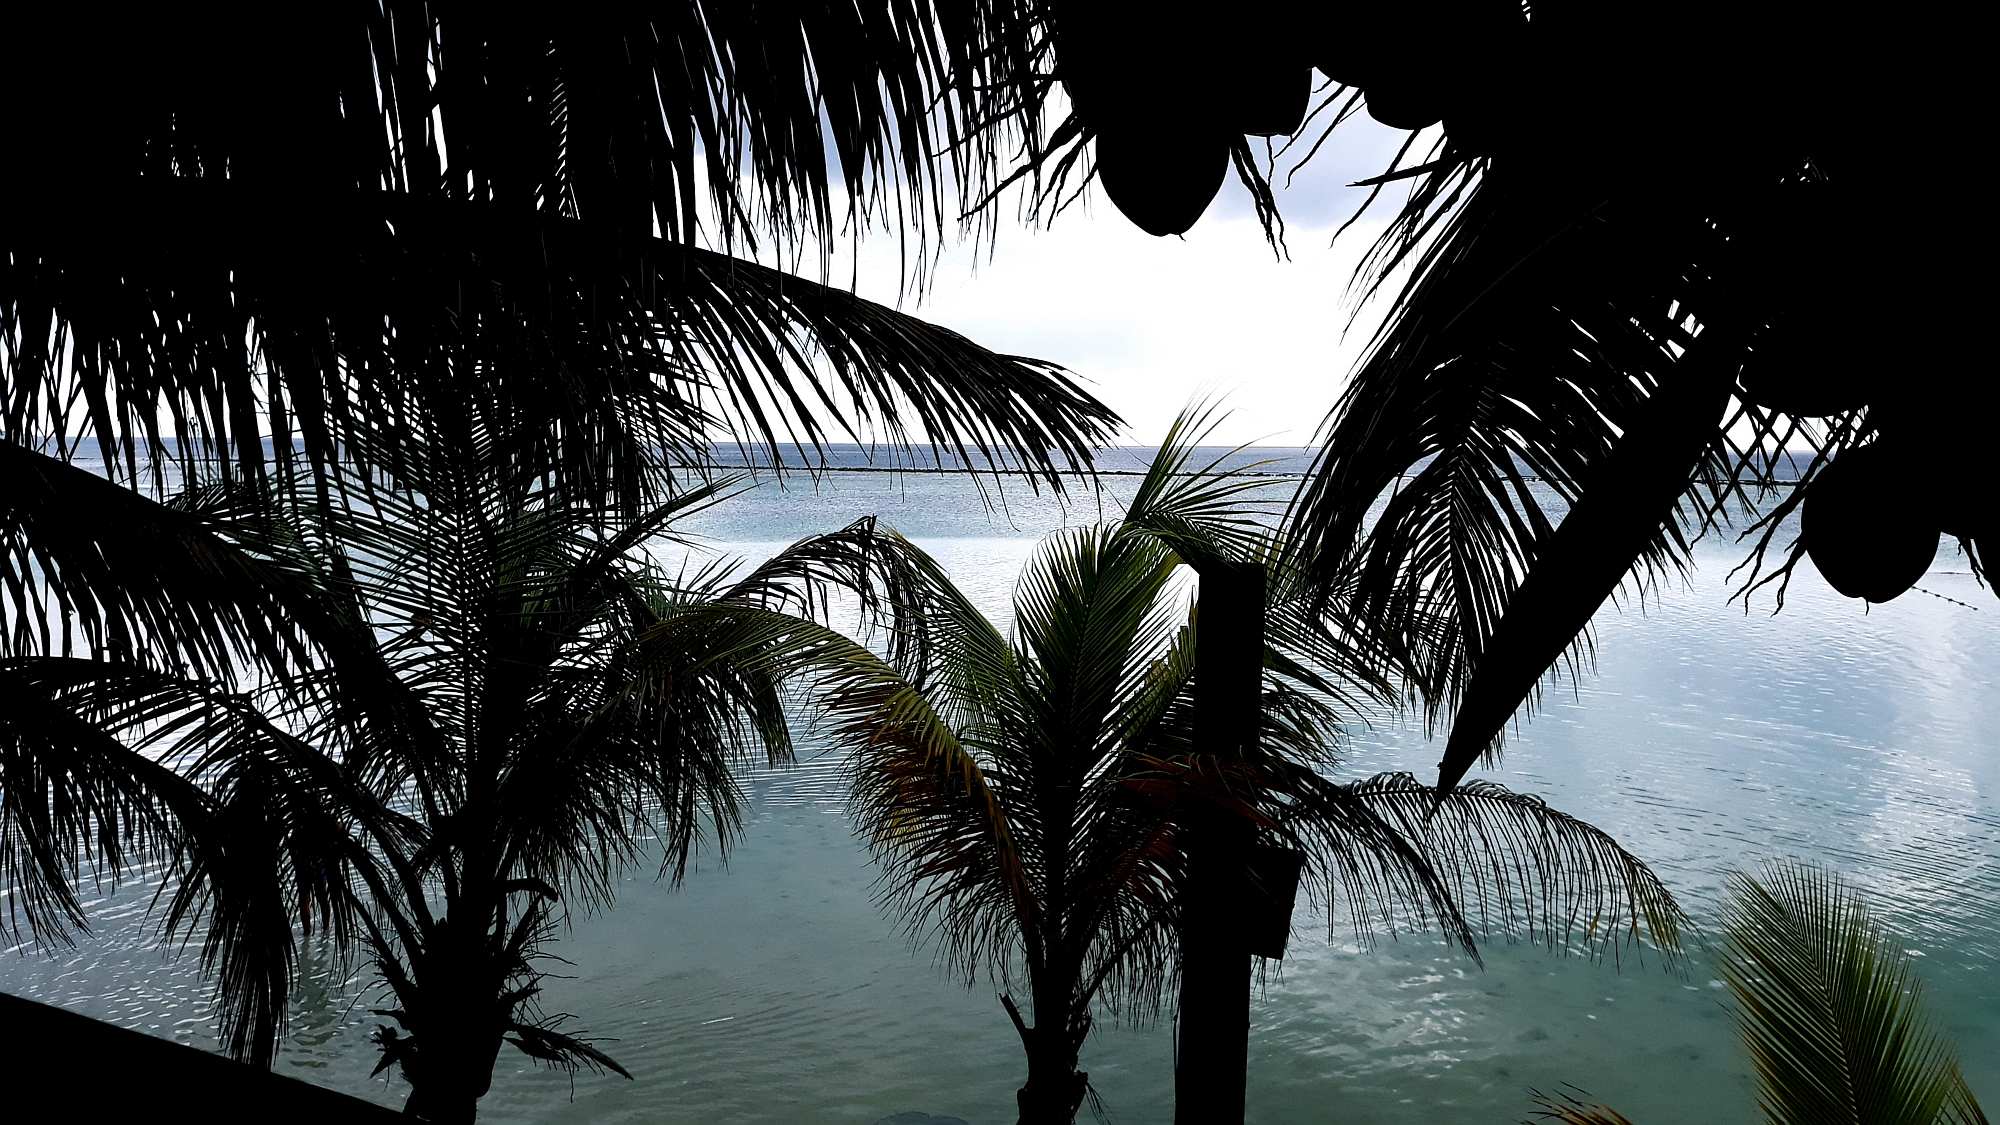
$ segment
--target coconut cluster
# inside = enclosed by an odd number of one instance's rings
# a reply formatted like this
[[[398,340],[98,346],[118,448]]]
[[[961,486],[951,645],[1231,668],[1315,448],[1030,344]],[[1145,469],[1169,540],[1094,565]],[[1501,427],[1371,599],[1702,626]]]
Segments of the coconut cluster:
[[[1816,178],[1787,183],[1767,192],[1740,221],[1722,272],[1724,316],[1755,309],[1756,322],[1738,374],[1739,393],[1749,404],[1797,419],[1829,419],[1854,428],[1856,441],[1810,478],[1801,501],[1801,540],[1816,569],[1841,594],[1874,602],[1890,601],[1919,582],[1934,561],[1942,537],[1958,538],[1977,563],[1997,540],[1990,459],[1981,455],[1971,400],[1992,380],[1969,369],[1951,341],[1975,313],[1964,287],[1940,280],[1935,263],[1900,227],[1871,217],[1865,182]]]
[[[1164,6],[1104,0],[1064,0],[1051,4],[1050,25],[1058,74],[1078,118],[1095,140],[1097,177],[1106,196],[1137,226],[1157,236],[1184,234],[1200,217],[1219,190],[1228,171],[1231,148],[1241,137],[1286,135],[1298,131],[1305,120],[1314,84],[1312,67],[1299,43],[1274,42],[1268,25],[1201,4],[1169,14]]]
[[[1131,0],[1043,0],[1058,77],[1084,130],[1095,140],[1098,177],[1108,198],[1135,224],[1156,235],[1185,233],[1199,218],[1227,176],[1230,149],[1241,137],[1294,135],[1306,120],[1319,74],[1360,97],[1370,117],[1394,129],[1419,130],[1441,125],[1450,154],[1546,165],[1552,174],[1682,176],[1705,181],[1742,167],[1745,152],[1769,153],[1775,122],[1803,135],[1821,131],[1824,39],[1832,35],[1824,10],[1780,0],[1749,6],[1715,0],[1646,3],[1641,0],[1374,0],[1243,0],[1169,5]]]
[[[1830,585],[1846,596],[1877,602],[1891,601],[1917,584],[1932,565],[1942,538],[1956,539],[1975,566],[1985,570],[2000,542],[2000,506],[1996,506],[1990,455],[1981,449],[1964,418],[1945,417],[1950,411],[1966,411],[1969,381],[1918,378],[1869,407],[1865,441],[1837,455],[1808,481],[1801,505],[1800,537],[1810,559]]]
[[[1924,161],[1957,148],[1973,92],[1975,39],[1928,15],[1867,20],[1796,0],[1376,0],[1259,0],[1173,5],[1114,0],[1043,0],[1059,77],[1086,135],[1094,139],[1100,187],[1126,217],[1155,236],[1187,232],[1218,193],[1242,137],[1297,134],[1319,89],[1357,91],[1369,116],[1394,129],[1442,128],[1437,160],[1484,160],[1488,180],[1550,215],[1580,215],[1619,233],[1596,258],[1575,250],[1557,268],[1662,285],[1661,295],[1743,342],[1736,394],[1764,411],[1840,430],[1842,453],[1809,480],[1802,500],[1802,540],[1813,562],[1841,593],[1880,602],[1920,580],[1944,536],[1957,536],[1978,570],[2000,537],[1977,421],[1991,381],[1984,361],[1961,354],[1965,326],[1983,322],[1983,286],[1947,282],[1952,257],[1983,264],[1985,253],[1907,233],[1914,200],[1893,201]],[[1967,247],[1990,245],[1989,221],[1949,218]],[[1690,228],[1720,237],[1689,241]]]

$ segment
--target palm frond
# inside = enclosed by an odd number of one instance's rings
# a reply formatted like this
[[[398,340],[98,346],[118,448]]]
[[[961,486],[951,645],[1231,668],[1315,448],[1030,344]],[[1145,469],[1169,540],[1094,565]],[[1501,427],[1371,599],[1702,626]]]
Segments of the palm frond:
[[[173,856],[178,825],[203,820],[211,803],[206,793],[179,773],[136,751],[107,731],[103,706],[92,707],[88,687],[105,669],[83,662],[50,657],[16,656],[0,661],[0,685],[8,704],[0,710],[0,882],[12,890],[0,923],[11,935],[23,922],[37,943],[59,942],[89,924],[76,888],[84,869],[111,886],[143,860],[167,861]]]
[[[3,784],[9,875],[23,850],[39,862],[21,873],[31,922],[52,904],[82,920],[72,904],[76,862],[82,855],[98,861],[107,880],[132,859],[156,857],[166,865],[164,931],[184,941],[199,935],[204,967],[214,971],[224,1046],[239,1057],[269,1065],[281,1037],[300,941],[323,938],[342,950],[353,943],[359,922],[357,893],[367,878],[379,878],[373,847],[405,845],[417,838],[413,823],[389,810],[337,763],[270,722],[248,696],[133,667],[78,659],[35,657],[7,661],[7,678],[21,709],[8,723],[9,768]],[[49,885],[50,861],[67,863],[61,883]]]
[[[1629,1119],[1612,1109],[1586,1100],[1590,1097],[1587,1092],[1573,1089],[1547,1095],[1537,1091],[1530,1091],[1538,1108],[1534,1116],[1536,1120],[1557,1122],[1561,1125],[1634,1125]]]
[[[839,532],[802,540],[741,578],[715,587],[719,608],[766,624],[762,650],[782,665],[784,675],[805,686],[811,722],[838,745],[852,746],[856,771],[850,796],[862,834],[885,865],[882,894],[905,910],[913,935],[936,925],[949,961],[969,965],[989,961],[999,934],[1032,917],[1037,907],[1014,849],[1013,830],[972,749],[959,743],[958,732],[986,731],[1012,709],[1015,658],[1004,638],[964,597],[930,555],[869,518]],[[887,643],[883,655],[829,631],[805,626],[789,613],[826,621],[829,591],[855,598],[864,630],[886,623]]]
[[[271,704],[295,710],[329,704],[336,728],[354,748],[389,739],[411,754],[436,744],[438,736],[422,707],[383,660],[341,557],[285,491],[245,482],[188,489],[164,504],[55,458],[0,442],[0,464],[16,484],[0,507],[0,551],[5,553],[6,597],[0,608],[0,652],[17,656],[72,654],[181,674],[225,689],[277,689]]]
[[[1284,814],[1292,829],[1321,849],[1349,848],[1338,860],[1363,876],[1342,879],[1357,928],[1367,926],[1369,916],[1394,927],[1396,909],[1411,909],[1445,922],[1449,932],[1461,914],[1467,931],[1622,957],[1627,949],[1649,945],[1672,961],[1681,956],[1681,937],[1688,920],[1657,874],[1602,830],[1549,807],[1543,800],[1481,781],[1442,791],[1403,773],[1387,773],[1356,782],[1320,784],[1308,779],[1276,789],[1294,804]],[[1356,822],[1381,824],[1369,834],[1349,829],[1330,837],[1321,822],[1342,827]],[[1416,873],[1397,871],[1417,856]]]
[[[791,610],[823,605],[835,586],[906,615],[918,605],[907,567],[912,547],[864,522],[839,533],[802,540],[738,581],[711,580],[683,587],[654,571],[619,571],[621,626],[553,666],[538,703],[530,707],[502,789],[506,834],[519,840],[516,853],[536,877],[578,884],[599,901],[608,897],[615,870],[634,855],[634,829],[644,825],[664,842],[666,869],[678,879],[707,832],[725,853],[741,818],[735,766],[754,760],[788,762],[793,754],[787,686],[850,670],[867,648]]]
[[[1029,7],[1009,1],[962,5],[905,0],[844,4],[816,0],[769,9],[708,0],[667,10],[602,13],[527,28],[490,12],[397,2],[355,12],[286,13],[247,27],[218,13],[182,20],[138,17],[109,28],[55,12],[22,21],[23,42],[89,43],[133,85],[154,95],[140,106],[74,93],[23,126],[54,167],[93,172],[164,170],[237,175],[274,185],[380,183],[418,195],[460,194],[495,203],[532,204],[643,234],[655,226],[690,241],[705,223],[719,224],[723,237],[826,232],[845,222],[890,219],[924,230],[956,217],[1005,142],[984,134],[995,87],[1028,79],[1017,64]],[[60,68],[25,59],[5,91],[12,97],[59,88]]]
[[[1156,1010],[1171,951],[1171,880],[1160,876],[1176,863],[1171,824],[1118,790],[1115,765],[1117,716],[1145,692],[1145,664],[1171,632],[1157,595],[1174,565],[1172,554],[1150,536],[1086,527],[1050,540],[1022,579],[1015,641],[1010,644],[918,553],[937,587],[926,658],[915,677],[860,648],[813,681],[831,736],[852,750],[853,806],[862,831],[884,865],[881,895],[905,916],[914,937],[936,943],[942,962],[968,977],[983,968],[1006,976],[1023,957],[1031,975],[1062,961],[1090,978],[1077,1004]]]
[[[1763,1118],[1775,1125],[1828,1121],[1923,1125],[1941,1122],[1983,1122],[1986,1118],[1966,1085],[1953,1051],[1924,1017],[1920,986],[1909,959],[1875,921],[1861,899],[1835,875],[1814,867],[1773,864],[1757,875],[1738,873],[1731,878],[1724,975],[1738,1003],[1740,1029],[1758,1071]]]
[[[1775,174],[1721,208],[1691,196],[1685,206],[1582,179],[1554,187],[1533,169],[1450,166],[1412,204],[1430,216],[1404,228],[1382,268],[1411,264],[1412,276],[1330,420],[1320,460],[1288,517],[1296,550],[1318,581],[1353,585],[1356,612],[1394,637],[1432,628],[1431,640],[1408,642],[1408,676],[1433,721],[1456,710],[1525,578],[1554,551],[1553,570],[1600,556],[1611,579],[1569,583],[1594,597],[1584,614],[1522,611],[1517,633],[1543,620],[1574,670],[1590,653],[1585,621],[1611,583],[1628,578],[1641,596],[1661,576],[1687,565],[1689,542],[1747,512],[1755,522],[1784,459],[1772,456],[1788,443],[1830,448],[1852,439],[1841,418],[1823,428],[1724,397],[1750,334],[1770,319],[1769,296],[1743,284],[1746,236],[1765,207],[1782,207],[1788,181]],[[1626,535],[1572,533],[1590,549],[1554,546],[1558,524],[1593,492],[1603,508],[1644,523]],[[1510,652],[1496,663],[1515,673],[1499,710],[1513,712],[1557,657]],[[1632,497],[1640,474],[1619,465],[1622,460],[1655,466],[1663,496]],[[1484,704],[1465,738],[1487,752],[1500,724],[1486,721]],[[1693,345],[1697,335],[1717,337],[1707,348]],[[1700,412],[1675,405],[1698,397]]]
[[[571,1016],[559,1013],[531,1023],[517,1020],[508,1024],[509,1042],[524,1053],[550,1067],[572,1073],[586,1068],[595,1073],[612,1072],[630,1080],[633,1076],[610,1056],[589,1041],[562,1032],[556,1029]]]
[[[1146,668],[1153,654],[1165,649],[1180,623],[1180,614],[1163,599],[1181,563],[1163,543],[1113,525],[1067,529],[1045,539],[1022,573],[1016,588],[1013,640],[1032,722],[1025,734],[1029,741],[1046,740],[1038,749],[1052,757],[1046,769],[1086,771],[1113,746],[1106,739],[1120,727],[1120,715],[1129,701],[1146,691]]]
[[[996,711],[958,717],[973,721],[958,729],[934,708],[927,693],[858,645],[814,680],[831,738],[850,749],[853,774],[850,801],[860,833],[885,866],[882,894],[908,917],[911,934],[937,937],[950,966],[969,975],[980,966],[1006,962],[1018,941],[1040,956],[1041,909],[1005,789],[1018,782],[980,754],[1005,717]],[[1017,691],[1010,657],[998,661],[977,657],[955,661],[963,673],[940,681],[958,685],[957,695],[986,703],[1012,699]],[[970,677],[994,677],[971,686]]]
[[[337,188],[310,196],[316,225],[302,230],[290,218],[300,197],[234,181],[164,177],[135,181],[116,217],[75,209],[60,197],[12,202],[45,218],[15,238],[0,296],[8,328],[6,436],[15,441],[88,430],[123,476],[159,478],[163,464],[232,456],[254,476],[267,456],[294,457],[293,433],[316,464],[368,453],[401,473],[415,435],[460,440],[476,426],[505,434],[522,463],[549,466],[583,489],[635,502],[672,463],[707,464],[713,429],[770,451],[865,435],[947,451],[968,463],[1028,469],[1060,487],[1058,471],[1084,465],[1114,416],[1052,364],[991,353],[951,331],[823,284],[676,241],[609,231],[560,214]],[[260,434],[280,435],[267,452]]]
[[[1117,526],[1126,534],[1150,533],[1169,545],[1184,561],[1198,568],[1212,559],[1256,556],[1268,535],[1268,518],[1278,508],[1270,494],[1269,482],[1256,477],[1261,461],[1225,470],[1224,465],[1250,447],[1234,446],[1204,457],[1199,449],[1225,418],[1214,405],[1185,408],[1170,425]]]
[[[937,632],[986,622],[961,599],[935,561],[893,530],[880,526],[874,517],[865,517],[838,531],[809,537],[792,544],[748,572],[715,585],[717,598],[792,614],[827,624],[832,618],[836,596],[852,604],[863,639],[885,638],[889,662],[908,676],[924,678],[938,650]]]
[[[743,441],[817,443],[831,424],[1047,468],[1078,463],[1111,416],[1049,365],[987,354],[955,336],[832,289],[724,254],[828,250],[837,231],[889,223],[915,234],[911,263],[926,263],[930,236],[968,210],[1032,115],[994,110],[998,90],[1029,90],[1030,9],[1010,1],[964,6],[913,0],[746,8],[733,2],[575,19],[532,29],[486,13],[396,1],[367,11],[97,22],[46,12],[16,28],[23,42],[88,42],[107,69],[147,94],[144,106],[112,105],[25,58],[4,77],[11,104],[43,103],[22,140],[51,174],[9,183],[5,206],[37,221],[9,226],[0,284],[10,439],[88,431],[136,478],[139,460],[234,454],[251,473],[264,458],[259,433],[298,434],[321,460],[363,429],[401,424],[419,381],[504,382],[512,419],[538,424],[546,458],[599,487],[634,488],[631,471],[664,449],[705,453],[712,416],[727,416]],[[124,201],[113,213],[76,205],[82,184]],[[724,255],[698,248],[712,233]]]
[[[725,851],[740,823],[741,796],[732,766],[755,760],[785,761],[792,753],[780,686],[792,669],[779,649],[805,623],[782,616],[691,605],[681,610],[662,606],[642,632],[620,641],[601,667],[573,677],[556,668],[537,697],[524,704],[499,791],[500,838],[510,841],[510,858],[532,877],[578,887],[585,901],[608,902],[618,870],[636,858],[641,831],[657,832],[665,849],[664,868],[679,877],[700,840],[710,831]]]
[[[7,581],[6,628],[0,635],[0,654],[11,656],[87,654],[115,660],[140,660],[222,680],[233,680],[244,665],[281,674],[311,661],[316,633],[327,634],[329,601],[315,575],[293,559],[245,548],[244,538],[261,538],[253,521],[199,496],[169,507],[72,465],[8,442],[0,442],[0,471],[10,483],[0,507],[0,544]]]
[[[1657,390],[1644,414],[1623,432],[1615,449],[1597,466],[1560,526],[1539,545],[1534,566],[1509,597],[1502,618],[1493,624],[1479,649],[1439,765],[1439,784],[1448,789],[1481,757],[1489,758],[1509,717],[1586,627],[1599,607],[1625,578],[1635,559],[1662,552],[1663,529],[1674,531],[1676,562],[1685,557],[1685,543],[1677,536],[1681,502],[1700,466],[1732,384],[1733,341],[1705,333],[1678,366],[1673,382]]]

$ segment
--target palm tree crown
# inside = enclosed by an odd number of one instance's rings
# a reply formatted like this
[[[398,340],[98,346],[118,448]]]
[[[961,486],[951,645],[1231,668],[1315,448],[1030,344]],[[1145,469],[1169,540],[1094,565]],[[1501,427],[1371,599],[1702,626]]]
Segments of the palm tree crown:
[[[737,762],[790,756],[784,681],[853,644],[808,620],[835,587],[856,592],[870,615],[913,611],[899,542],[880,537],[869,522],[800,543],[746,574],[668,572],[647,561],[643,545],[729,489],[726,480],[688,491],[635,518],[614,503],[591,508],[501,451],[438,445],[399,478],[341,474],[348,501],[327,509],[313,487],[201,487],[164,506],[77,469],[38,458],[50,494],[114,497],[127,519],[114,526],[31,494],[19,505],[48,573],[105,580],[84,626],[102,659],[69,657],[38,637],[0,662],[11,706],[0,722],[0,874],[22,891],[9,902],[45,937],[85,920],[72,884],[84,856],[114,871],[140,854],[171,858],[164,927],[202,937],[203,963],[215,973],[223,1040],[235,1054],[268,1064],[281,1039],[299,941],[323,937],[369,954],[393,998],[377,1042],[412,1086],[411,1111],[433,1120],[469,1120],[504,1041],[551,1065],[618,1069],[609,1057],[536,1012],[540,959],[564,911],[608,906],[620,870],[653,853],[676,878],[701,839],[725,848],[738,820]],[[188,594],[198,630],[150,618],[153,586]],[[188,550],[152,560],[166,537]]]

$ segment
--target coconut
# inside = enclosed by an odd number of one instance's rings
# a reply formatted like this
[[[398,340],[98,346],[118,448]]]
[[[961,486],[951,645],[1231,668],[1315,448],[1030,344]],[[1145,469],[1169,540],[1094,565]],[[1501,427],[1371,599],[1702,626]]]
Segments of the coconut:
[[[1228,135],[1204,130],[1171,129],[1134,121],[1103,129],[1097,136],[1097,175],[1106,194],[1124,215],[1142,229],[1157,236],[1182,234],[1193,226],[1219,191],[1228,168],[1230,141]]]
[[[1319,3],[1306,18],[1307,47],[1316,67],[1339,85],[1366,89],[1405,63],[1406,48],[1399,47],[1411,32],[1410,10],[1394,4],[1362,4],[1338,6]]]
[[[1473,133],[1495,134],[1514,123],[1470,118],[1492,104],[1496,85],[1519,82],[1528,23],[1518,0],[1409,0],[1405,2],[1349,5],[1339,13],[1338,34],[1312,46],[1318,67],[1337,82],[1365,90],[1368,113],[1384,126],[1414,130],[1434,125],[1449,113],[1468,115],[1456,140],[1471,141]],[[1460,145],[1468,151],[1487,151],[1484,136],[1477,146]]]
[[[1914,482],[1909,453],[1877,442],[1843,452],[1811,479],[1802,505],[1801,536],[1809,557],[1829,584],[1844,595],[1879,603],[1898,597],[1923,577],[1936,554],[1940,532],[1921,505],[1911,503]]]
[[[1313,84],[1311,69],[1303,64],[1289,65],[1252,55],[1247,60],[1248,64],[1225,70],[1221,85],[1215,92],[1217,119],[1232,131],[1261,136],[1291,135],[1300,128],[1308,112]]]
[[[1231,140],[1243,125],[1282,126],[1290,84],[1276,82],[1264,67],[1253,82],[1234,80],[1250,73],[1259,53],[1241,48],[1235,35],[1185,21],[1162,19],[1134,4],[1087,0],[1051,3],[1051,25],[1057,68],[1075,111],[1096,141],[1096,170],[1106,195],[1133,223],[1155,235],[1180,234],[1191,227],[1218,192],[1227,170]],[[1290,68],[1302,82],[1308,77],[1301,62]],[[1242,120],[1225,119],[1225,110]]]
[[[1368,114],[1381,124],[1395,129],[1418,130],[1437,124],[1442,118],[1447,107],[1443,92],[1434,85],[1428,85],[1420,80],[1416,82],[1380,82],[1365,89],[1365,102]]]
[[[1117,49],[1114,26],[1101,9],[1089,4],[1067,3],[1051,5],[1049,21],[1056,73],[1075,112],[1087,119],[1103,116],[1120,95],[1122,87],[1133,77],[1125,55]]]

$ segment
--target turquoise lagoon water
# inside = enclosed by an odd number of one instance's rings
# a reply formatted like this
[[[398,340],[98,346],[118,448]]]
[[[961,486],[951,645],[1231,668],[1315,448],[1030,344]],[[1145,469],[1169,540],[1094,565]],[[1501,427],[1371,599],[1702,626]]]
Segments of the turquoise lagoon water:
[[[1701,544],[1696,573],[1645,608],[1600,616],[1598,671],[1575,693],[1555,692],[1489,776],[1602,826],[1652,863],[1710,934],[1725,873],[1770,858],[1816,859],[1867,887],[1919,970],[1983,1100],[2000,1101],[2000,600],[1977,588],[1954,550],[1942,550],[1922,593],[1869,609],[1836,596],[1803,567],[1779,616],[1726,603],[1734,544]],[[1018,1045],[989,981],[949,977],[870,901],[873,873],[843,814],[837,754],[818,750],[795,768],[750,776],[748,832],[726,866],[707,859],[677,891],[634,871],[614,912],[577,920],[555,950],[572,963],[548,989],[549,1011],[571,1012],[637,1079],[548,1073],[507,1052],[482,1116],[492,1122],[872,1122],[905,1111],[1009,1123],[1021,1070]],[[1365,1125],[1522,1119],[1531,1089],[1581,1085],[1644,1125],[1754,1120],[1751,1082],[1710,957],[1698,950],[1684,975],[1664,972],[1655,957],[1616,966],[1495,942],[1482,969],[1422,934],[1365,943],[1301,909],[1291,953],[1255,998],[1248,1113],[1254,1122]],[[755,560],[792,539],[877,513],[934,553],[989,613],[1003,617],[1015,575],[1041,533],[1115,505],[1127,478],[1061,506],[1014,483],[988,504],[962,476],[835,474],[781,488],[769,480],[693,521],[706,549]],[[145,920],[146,890],[132,885],[93,904],[96,931],[68,950],[13,949],[0,958],[0,988],[206,1047],[214,1042],[195,955],[170,956]],[[311,960],[280,1068],[299,1077],[398,1105],[401,1087],[367,1075],[373,1064],[366,968]],[[1159,1026],[1103,1029],[1085,1045],[1084,1060],[1113,1123],[1171,1119],[1171,1032]],[[1418,725],[1392,719],[1355,734],[1348,772],[1425,771],[1438,755]]]

